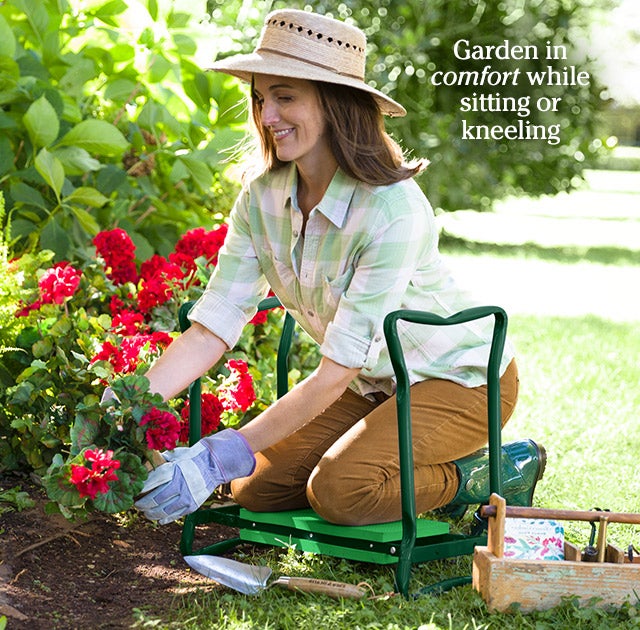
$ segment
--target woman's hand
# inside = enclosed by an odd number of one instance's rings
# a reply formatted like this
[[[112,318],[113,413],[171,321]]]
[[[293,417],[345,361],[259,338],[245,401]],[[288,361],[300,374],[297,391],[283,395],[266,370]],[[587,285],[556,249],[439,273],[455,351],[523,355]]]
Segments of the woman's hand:
[[[168,462],[151,471],[142,489],[142,497],[134,504],[151,520],[157,520],[161,524],[166,524],[197,510],[219,485],[240,477],[248,476],[254,471],[255,459],[253,452],[242,435],[233,429],[226,429],[211,436],[205,437],[189,448],[181,448],[162,454]]]

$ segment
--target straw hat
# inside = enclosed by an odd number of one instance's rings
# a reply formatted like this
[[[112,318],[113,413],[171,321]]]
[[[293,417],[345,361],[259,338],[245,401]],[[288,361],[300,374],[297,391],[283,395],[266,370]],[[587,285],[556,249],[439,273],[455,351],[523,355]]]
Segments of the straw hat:
[[[401,105],[366,83],[364,78],[366,49],[366,36],[360,29],[337,20],[310,12],[295,10],[279,10],[268,14],[257,48],[253,53],[232,56],[215,62],[211,69],[238,77],[249,83],[254,73],[282,76],[339,84],[353,87],[372,94],[379,105],[383,114],[391,116],[404,116],[407,112]]]

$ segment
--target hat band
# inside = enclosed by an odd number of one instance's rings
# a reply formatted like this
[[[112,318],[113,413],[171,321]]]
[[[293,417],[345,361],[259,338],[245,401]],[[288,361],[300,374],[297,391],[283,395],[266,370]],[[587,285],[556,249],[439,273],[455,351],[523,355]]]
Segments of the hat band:
[[[310,61],[309,59],[265,47],[261,47],[256,52],[264,51],[288,58],[303,62],[306,64],[314,66],[334,73],[343,76],[361,81],[365,80],[362,76],[340,71],[331,66],[319,63],[315,61]]]

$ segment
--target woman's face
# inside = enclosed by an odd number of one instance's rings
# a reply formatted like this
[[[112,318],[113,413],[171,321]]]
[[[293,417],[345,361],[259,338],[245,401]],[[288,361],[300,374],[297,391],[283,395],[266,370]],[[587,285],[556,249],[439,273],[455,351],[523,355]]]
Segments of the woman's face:
[[[278,159],[284,162],[294,161],[300,166],[311,166],[322,164],[331,153],[326,134],[326,124],[316,86],[312,81],[267,75],[255,74],[254,79],[254,97],[260,110],[262,124],[274,140]]]

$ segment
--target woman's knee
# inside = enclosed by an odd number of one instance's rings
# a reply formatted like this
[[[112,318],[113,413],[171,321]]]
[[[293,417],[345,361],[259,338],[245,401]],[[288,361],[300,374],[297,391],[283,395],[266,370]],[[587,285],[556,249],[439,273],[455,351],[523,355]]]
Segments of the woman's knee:
[[[332,523],[342,525],[361,525],[372,522],[368,517],[368,512],[361,507],[370,503],[375,493],[367,491],[366,482],[360,479],[356,485],[337,472],[320,468],[316,468],[311,475],[307,484],[306,492],[307,500],[315,512],[325,520]]]

